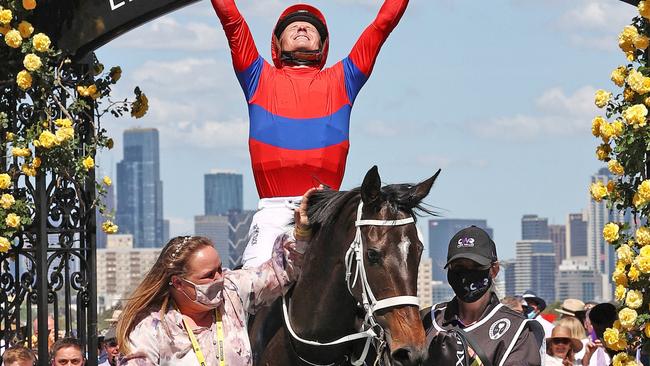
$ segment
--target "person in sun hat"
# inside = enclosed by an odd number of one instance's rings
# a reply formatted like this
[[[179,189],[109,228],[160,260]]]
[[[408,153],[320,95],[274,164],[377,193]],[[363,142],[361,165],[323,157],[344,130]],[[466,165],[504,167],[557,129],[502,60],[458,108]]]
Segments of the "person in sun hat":
[[[544,330],[546,337],[549,337],[554,327],[554,325],[543,317],[542,318],[541,313],[545,310],[547,305],[545,300],[537,296],[534,292],[528,290],[523,293],[522,297],[528,307],[528,313],[524,315],[526,315],[529,319],[533,319],[539,323],[540,323]]]
[[[544,339],[544,332],[540,324],[500,303],[493,287],[494,280],[499,272],[499,265],[495,243],[485,231],[475,226],[459,230],[449,242],[446,265],[448,282],[456,295],[451,301],[435,305],[431,308],[422,310],[423,323],[429,344],[429,358],[425,365],[441,365],[438,355],[445,350],[434,347],[450,332],[460,332],[470,340],[470,348],[479,357],[482,364],[509,366],[532,366],[541,364],[540,349]],[[468,352],[467,356],[472,358],[472,352]],[[465,350],[456,350],[462,354]]]
[[[569,316],[574,317],[583,322],[585,315],[585,303],[578,299],[568,298],[563,301],[560,308],[554,311],[562,315],[559,317],[564,317]]]
[[[544,366],[563,366],[580,365],[580,363],[576,363],[575,354],[582,350],[583,346],[581,341],[571,336],[571,332],[567,327],[561,326],[556,326],[553,329],[550,337],[546,338],[546,353],[544,359]]]
[[[254,177],[260,200],[249,231],[249,240],[242,258],[244,267],[255,267],[269,259],[276,238],[285,232],[301,195],[308,189],[323,184],[335,190],[339,189],[343,179],[350,142],[349,129],[351,113],[356,97],[371,75],[380,50],[406,10],[409,0],[384,0],[376,18],[362,33],[346,58],[329,67],[325,67],[330,45],[330,35],[325,17],[318,8],[305,4],[295,4],[282,12],[271,34],[271,62],[267,62],[259,53],[248,25],[233,0],[212,0],[212,4],[220,20],[230,47],[233,64],[237,78],[244,92],[249,114],[249,149]]]

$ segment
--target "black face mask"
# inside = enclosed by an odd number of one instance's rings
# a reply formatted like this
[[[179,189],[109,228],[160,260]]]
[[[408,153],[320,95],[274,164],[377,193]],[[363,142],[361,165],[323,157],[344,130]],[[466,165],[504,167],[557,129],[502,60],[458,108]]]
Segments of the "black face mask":
[[[475,302],[480,298],[488,291],[492,284],[492,280],[490,276],[490,268],[483,270],[470,270],[464,269],[460,271],[448,270],[447,275],[448,281],[454,292],[459,299],[466,303],[471,303]]]

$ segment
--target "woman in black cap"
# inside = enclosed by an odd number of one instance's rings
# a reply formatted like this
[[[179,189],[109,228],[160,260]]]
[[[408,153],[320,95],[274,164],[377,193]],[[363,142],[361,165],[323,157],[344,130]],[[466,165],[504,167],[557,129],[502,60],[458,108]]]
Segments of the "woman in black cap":
[[[501,304],[493,289],[493,283],[499,271],[499,267],[495,244],[486,232],[477,227],[473,226],[460,231],[450,240],[446,264],[448,281],[456,296],[450,302],[438,304],[424,312],[423,319],[428,338],[432,340],[429,349],[430,360],[425,364],[430,365],[439,365],[437,355],[441,351],[435,348],[442,343],[435,338],[446,337],[446,333],[451,331],[467,339],[467,346],[473,350],[466,353],[466,357],[479,357],[484,365],[504,366],[541,365],[540,349],[544,336],[544,332],[539,323],[524,318],[523,315]]]

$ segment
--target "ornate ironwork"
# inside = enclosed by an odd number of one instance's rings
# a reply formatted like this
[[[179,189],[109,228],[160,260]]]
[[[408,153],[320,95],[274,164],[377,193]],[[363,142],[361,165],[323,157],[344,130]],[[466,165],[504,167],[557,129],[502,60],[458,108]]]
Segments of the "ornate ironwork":
[[[12,248],[6,253],[0,253],[0,339],[2,348],[17,342],[26,342],[27,346],[38,350],[38,360],[48,360],[48,343],[63,336],[73,336],[79,338],[85,346],[89,365],[96,365],[97,359],[96,245],[95,177],[92,171],[86,181],[81,182],[40,168],[35,179],[22,175],[14,182],[13,195],[17,198],[25,198],[33,204],[32,224],[26,227],[20,236],[12,238]],[[0,136],[4,137],[6,132],[20,132],[47,118],[35,115],[29,101],[16,99],[15,83],[0,84],[0,110],[8,115],[9,122],[7,126],[0,125]],[[94,112],[76,115],[77,127],[75,132],[85,143],[75,153],[77,157],[94,156],[94,151],[86,151],[86,145],[92,141],[97,123]],[[2,171],[19,171],[20,167],[15,158],[10,158],[0,145],[0,161],[3,165]],[[63,84],[73,85],[91,69],[90,64],[78,65],[75,75],[64,75]],[[48,330],[48,320],[51,316],[54,320],[53,329]],[[32,326],[35,319],[38,326]]]

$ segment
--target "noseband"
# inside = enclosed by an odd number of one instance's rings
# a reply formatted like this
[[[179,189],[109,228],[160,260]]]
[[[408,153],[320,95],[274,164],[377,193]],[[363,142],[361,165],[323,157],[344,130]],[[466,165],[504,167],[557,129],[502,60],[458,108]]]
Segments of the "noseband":
[[[345,255],[346,272],[345,276],[346,284],[350,294],[354,296],[353,289],[360,278],[361,287],[362,303],[357,304],[365,310],[364,321],[359,332],[346,336],[330,342],[324,343],[303,339],[297,335],[291,326],[287,304],[287,297],[283,296],[283,313],[286,327],[292,338],[304,344],[315,346],[331,346],[365,338],[366,342],[361,356],[356,360],[352,360],[352,365],[358,366],[363,365],[371,343],[375,344],[377,352],[377,360],[381,357],[382,351],[385,346],[384,329],[377,321],[374,314],[377,311],[393,307],[406,305],[419,306],[419,302],[417,296],[396,296],[377,300],[369,284],[364,264],[363,246],[361,230],[362,226],[401,226],[415,223],[414,217],[396,220],[361,220],[363,203],[360,201],[357,210],[357,214],[355,223],[356,229],[355,237]],[[303,361],[312,365],[317,365],[299,357]],[[356,263],[354,271],[352,266]]]

